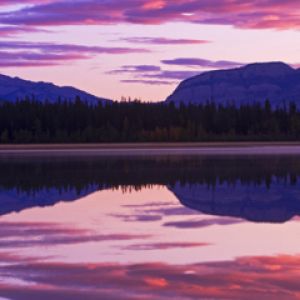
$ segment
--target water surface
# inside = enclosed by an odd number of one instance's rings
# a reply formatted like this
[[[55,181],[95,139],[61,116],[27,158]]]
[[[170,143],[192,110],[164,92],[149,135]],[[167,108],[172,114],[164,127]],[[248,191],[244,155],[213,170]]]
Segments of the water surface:
[[[148,157],[144,155],[116,156],[24,156],[0,156],[0,296],[4,299],[100,299],[255,299],[300,299],[300,250],[299,246],[300,228],[300,156],[296,153],[276,153],[271,154],[232,153],[225,155],[191,155],[167,154]]]

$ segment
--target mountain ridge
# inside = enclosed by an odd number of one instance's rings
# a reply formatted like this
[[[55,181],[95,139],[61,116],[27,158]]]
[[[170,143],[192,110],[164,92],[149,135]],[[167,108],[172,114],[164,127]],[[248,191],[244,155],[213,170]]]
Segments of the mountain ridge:
[[[38,82],[27,80],[17,77],[11,77],[6,75],[0,74],[0,101],[5,101],[14,102],[18,100],[23,99],[27,97],[32,98],[39,102],[43,102],[47,101],[51,103],[55,103],[60,99],[63,101],[69,101],[74,102],[77,96],[83,101],[89,104],[94,105],[101,103],[107,103],[112,101],[109,99],[98,97],[76,88],[71,86],[59,86],[49,82],[39,81]]]
[[[180,83],[173,93],[166,99],[166,103],[173,102],[176,104],[184,103],[202,104],[213,101],[218,104],[225,104],[229,102],[233,102],[238,105],[247,104],[255,102],[263,102],[268,98],[271,102],[272,106],[281,106],[287,101],[292,101],[300,103],[300,69],[295,69],[288,65],[282,62],[269,62],[265,63],[253,63],[238,68],[223,70],[208,71],[184,80]]]

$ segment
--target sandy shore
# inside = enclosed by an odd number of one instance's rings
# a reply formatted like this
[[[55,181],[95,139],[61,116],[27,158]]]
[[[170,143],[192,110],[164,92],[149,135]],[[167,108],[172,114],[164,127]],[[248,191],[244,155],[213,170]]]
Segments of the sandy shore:
[[[71,155],[76,156],[99,155],[226,155],[247,154],[251,155],[291,154],[300,155],[300,142],[215,142],[213,143],[152,143],[120,144],[56,144],[4,145],[0,145],[0,155],[29,155],[33,156],[46,155]]]

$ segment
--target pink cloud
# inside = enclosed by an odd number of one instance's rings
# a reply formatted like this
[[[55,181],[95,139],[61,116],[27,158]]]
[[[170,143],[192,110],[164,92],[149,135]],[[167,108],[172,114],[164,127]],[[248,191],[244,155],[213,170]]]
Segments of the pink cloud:
[[[180,21],[207,24],[220,24],[231,25],[241,28],[260,28],[293,29],[300,27],[300,21],[298,17],[300,9],[299,2],[292,0],[287,1],[281,0],[251,1],[207,0],[203,1],[193,0],[176,0],[172,1],[154,0],[128,0],[120,1],[116,0],[98,1],[94,0],[80,1],[64,1],[28,1],[28,3],[35,3],[35,5],[12,12],[5,12],[0,15],[0,22],[4,24],[39,25],[43,26],[55,25],[111,24],[122,23],[159,24]],[[2,5],[10,3],[7,1],[3,1]]]

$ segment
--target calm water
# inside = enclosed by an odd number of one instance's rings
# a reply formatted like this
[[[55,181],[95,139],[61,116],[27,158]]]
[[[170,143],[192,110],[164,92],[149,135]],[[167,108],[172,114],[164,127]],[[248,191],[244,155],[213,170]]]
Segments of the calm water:
[[[167,156],[77,157],[43,157],[37,158],[0,156],[0,299],[139,299],[181,299],[300,299],[300,155],[249,155],[205,156],[191,156],[177,155]]]

